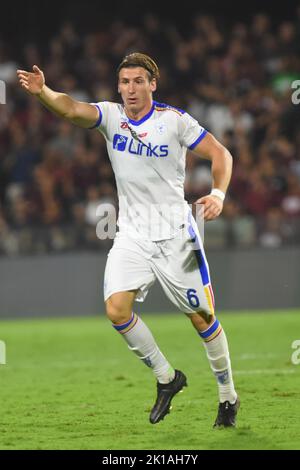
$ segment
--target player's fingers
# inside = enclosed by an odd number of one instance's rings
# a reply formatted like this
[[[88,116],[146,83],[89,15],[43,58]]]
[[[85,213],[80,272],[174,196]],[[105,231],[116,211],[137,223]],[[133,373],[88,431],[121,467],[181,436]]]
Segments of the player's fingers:
[[[208,214],[211,210],[212,208],[212,206],[210,205],[205,205],[204,208],[204,215]]]
[[[37,65],[33,65],[33,71],[36,73],[40,73],[41,75],[42,72],[38,67]]]
[[[219,214],[221,211],[221,207],[219,205],[213,204],[210,208],[210,210],[214,213]]]
[[[214,219],[216,217],[210,213],[208,214],[204,217],[205,222],[206,221],[209,221]]]
[[[206,204],[210,201],[207,199],[207,196],[205,196],[196,201],[196,204]]]
[[[29,88],[28,84],[24,83],[21,83],[22,88],[23,88],[28,91],[29,89]]]
[[[204,216],[206,216],[214,214],[218,212],[218,207],[213,204],[211,204],[206,206],[204,212]]]
[[[28,82],[24,80],[20,80],[20,84],[24,86],[28,86]]]
[[[218,209],[212,209],[208,211],[207,212],[204,216],[205,220],[212,220],[219,216],[219,215],[221,211]]]
[[[199,202],[201,201],[197,201],[197,213],[199,216],[204,218],[204,220],[212,220],[217,217],[220,213],[221,209],[218,204],[211,200],[213,199],[208,199],[202,198],[202,203]]]
[[[20,80],[27,80],[28,82],[28,77],[27,76],[23,74],[19,74],[18,77]]]
[[[204,220],[207,221],[213,220],[215,217],[212,213],[207,213],[209,214],[205,215]]]
[[[17,72],[18,75],[21,74],[28,76],[29,75],[29,71],[28,73],[27,71],[18,69]]]

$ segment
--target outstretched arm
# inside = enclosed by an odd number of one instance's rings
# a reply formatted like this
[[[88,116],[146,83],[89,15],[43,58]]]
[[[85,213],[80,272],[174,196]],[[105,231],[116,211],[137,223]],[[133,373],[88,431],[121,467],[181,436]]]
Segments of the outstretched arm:
[[[33,72],[29,72],[22,70],[18,70],[17,73],[21,87],[28,92],[28,93],[37,97],[41,103],[51,111],[59,116],[64,118],[77,125],[84,128],[89,128],[96,124],[99,117],[99,112],[97,108],[91,104],[77,101],[66,94],[57,92],[52,90],[46,86],[44,74],[35,64],[33,67]]]
[[[211,134],[209,132],[203,139],[192,151],[211,161],[212,165],[211,169],[213,182],[212,189],[217,189],[223,192],[225,195],[230,182],[232,171],[232,157],[229,151]],[[221,214],[223,207],[223,199],[219,196],[210,194],[199,199],[196,203],[204,205],[204,220],[213,220]]]

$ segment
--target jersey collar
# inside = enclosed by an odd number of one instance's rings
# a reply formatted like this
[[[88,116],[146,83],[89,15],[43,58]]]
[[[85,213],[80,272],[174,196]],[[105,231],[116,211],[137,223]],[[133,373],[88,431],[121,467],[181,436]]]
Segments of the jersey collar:
[[[154,101],[150,110],[144,117],[143,117],[139,120],[133,120],[129,118],[128,117],[128,122],[133,125],[138,126],[140,125],[151,117],[153,113],[155,105]]]

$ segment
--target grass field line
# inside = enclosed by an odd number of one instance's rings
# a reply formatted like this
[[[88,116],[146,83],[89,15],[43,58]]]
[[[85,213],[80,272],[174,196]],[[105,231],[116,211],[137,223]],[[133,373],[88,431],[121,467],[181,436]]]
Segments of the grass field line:
[[[297,371],[295,369],[285,368],[276,368],[272,369],[234,369],[233,371],[234,375],[264,375],[287,374],[293,374]],[[54,361],[48,363],[48,367],[61,368],[67,368],[72,369],[73,367],[90,368],[95,366],[88,361],[78,361],[73,363],[68,361]],[[22,369],[31,369],[42,365],[34,363],[31,366],[28,362],[27,364],[22,364]],[[209,371],[203,371],[202,374],[206,374],[208,375],[212,373]],[[10,368],[18,368],[18,366],[14,365]],[[299,369],[300,372],[300,366]]]
[[[283,354],[270,352],[271,353],[244,353],[240,355],[235,357],[235,359],[242,360],[248,360],[265,359],[269,359],[278,358],[283,356]]]
[[[244,370],[234,370],[233,373],[235,375],[257,375],[261,374],[265,375],[284,374],[294,374],[296,371],[293,369],[282,368],[280,369],[264,369]]]

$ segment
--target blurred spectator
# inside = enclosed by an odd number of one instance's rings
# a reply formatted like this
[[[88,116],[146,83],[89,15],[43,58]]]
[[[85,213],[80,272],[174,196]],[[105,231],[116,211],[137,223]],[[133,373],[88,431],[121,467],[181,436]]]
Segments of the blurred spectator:
[[[288,176],[288,184],[287,191],[282,201],[281,207],[284,215],[288,216],[289,218],[293,218],[298,219],[300,216],[300,183],[295,175],[292,174]]]
[[[280,210],[276,208],[271,208],[267,213],[265,218],[263,222],[263,226],[259,237],[259,241],[260,245],[266,248],[279,248],[283,244],[284,240],[283,222],[283,218],[282,214]]]
[[[170,20],[163,22],[159,15],[149,12],[141,16],[139,25],[116,19],[99,31],[80,35],[72,22],[65,22],[46,44],[25,43],[16,60],[10,47],[0,43],[0,79],[5,80],[10,99],[0,113],[0,253],[8,255],[28,254],[70,250],[107,248],[111,241],[98,240],[96,229],[99,220],[96,211],[100,203],[117,207],[115,182],[103,139],[96,131],[84,131],[54,116],[43,108],[38,101],[23,93],[16,83],[16,68],[30,69],[35,63],[44,70],[48,85],[81,101],[95,102],[105,100],[119,101],[116,84],[115,70],[122,57],[132,51],[139,50],[153,56],[160,67],[161,79],[155,98],[186,110],[218,138],[233,153],[234,163],[232,180],[221,217],[205,225],[205,245],[212,248],[264,246],[274,248],[288,244],[300,243],[300,107],[291,102],[292,82],[300,78],[300,6],[291,22],[284,19],[276,25],[268,14],[257,14],[247,23],[240,20],[230,25],[209,15],[196,14],[184,32]],[[192,203],[211,189],[210,163],[187,152],[185,198]],[[115,210],[107,213],[107,220],[113,221]]]
[[[243,212],[241,207],[237,201],[232,199],[226,201],[224,207],[223,216],[226,222],[226,246],[231,247],[237,247],[244,248],[253,246],[255,243],[257,234],[256,232],[257,230],[255,221],[255,217],[252,216]]]

